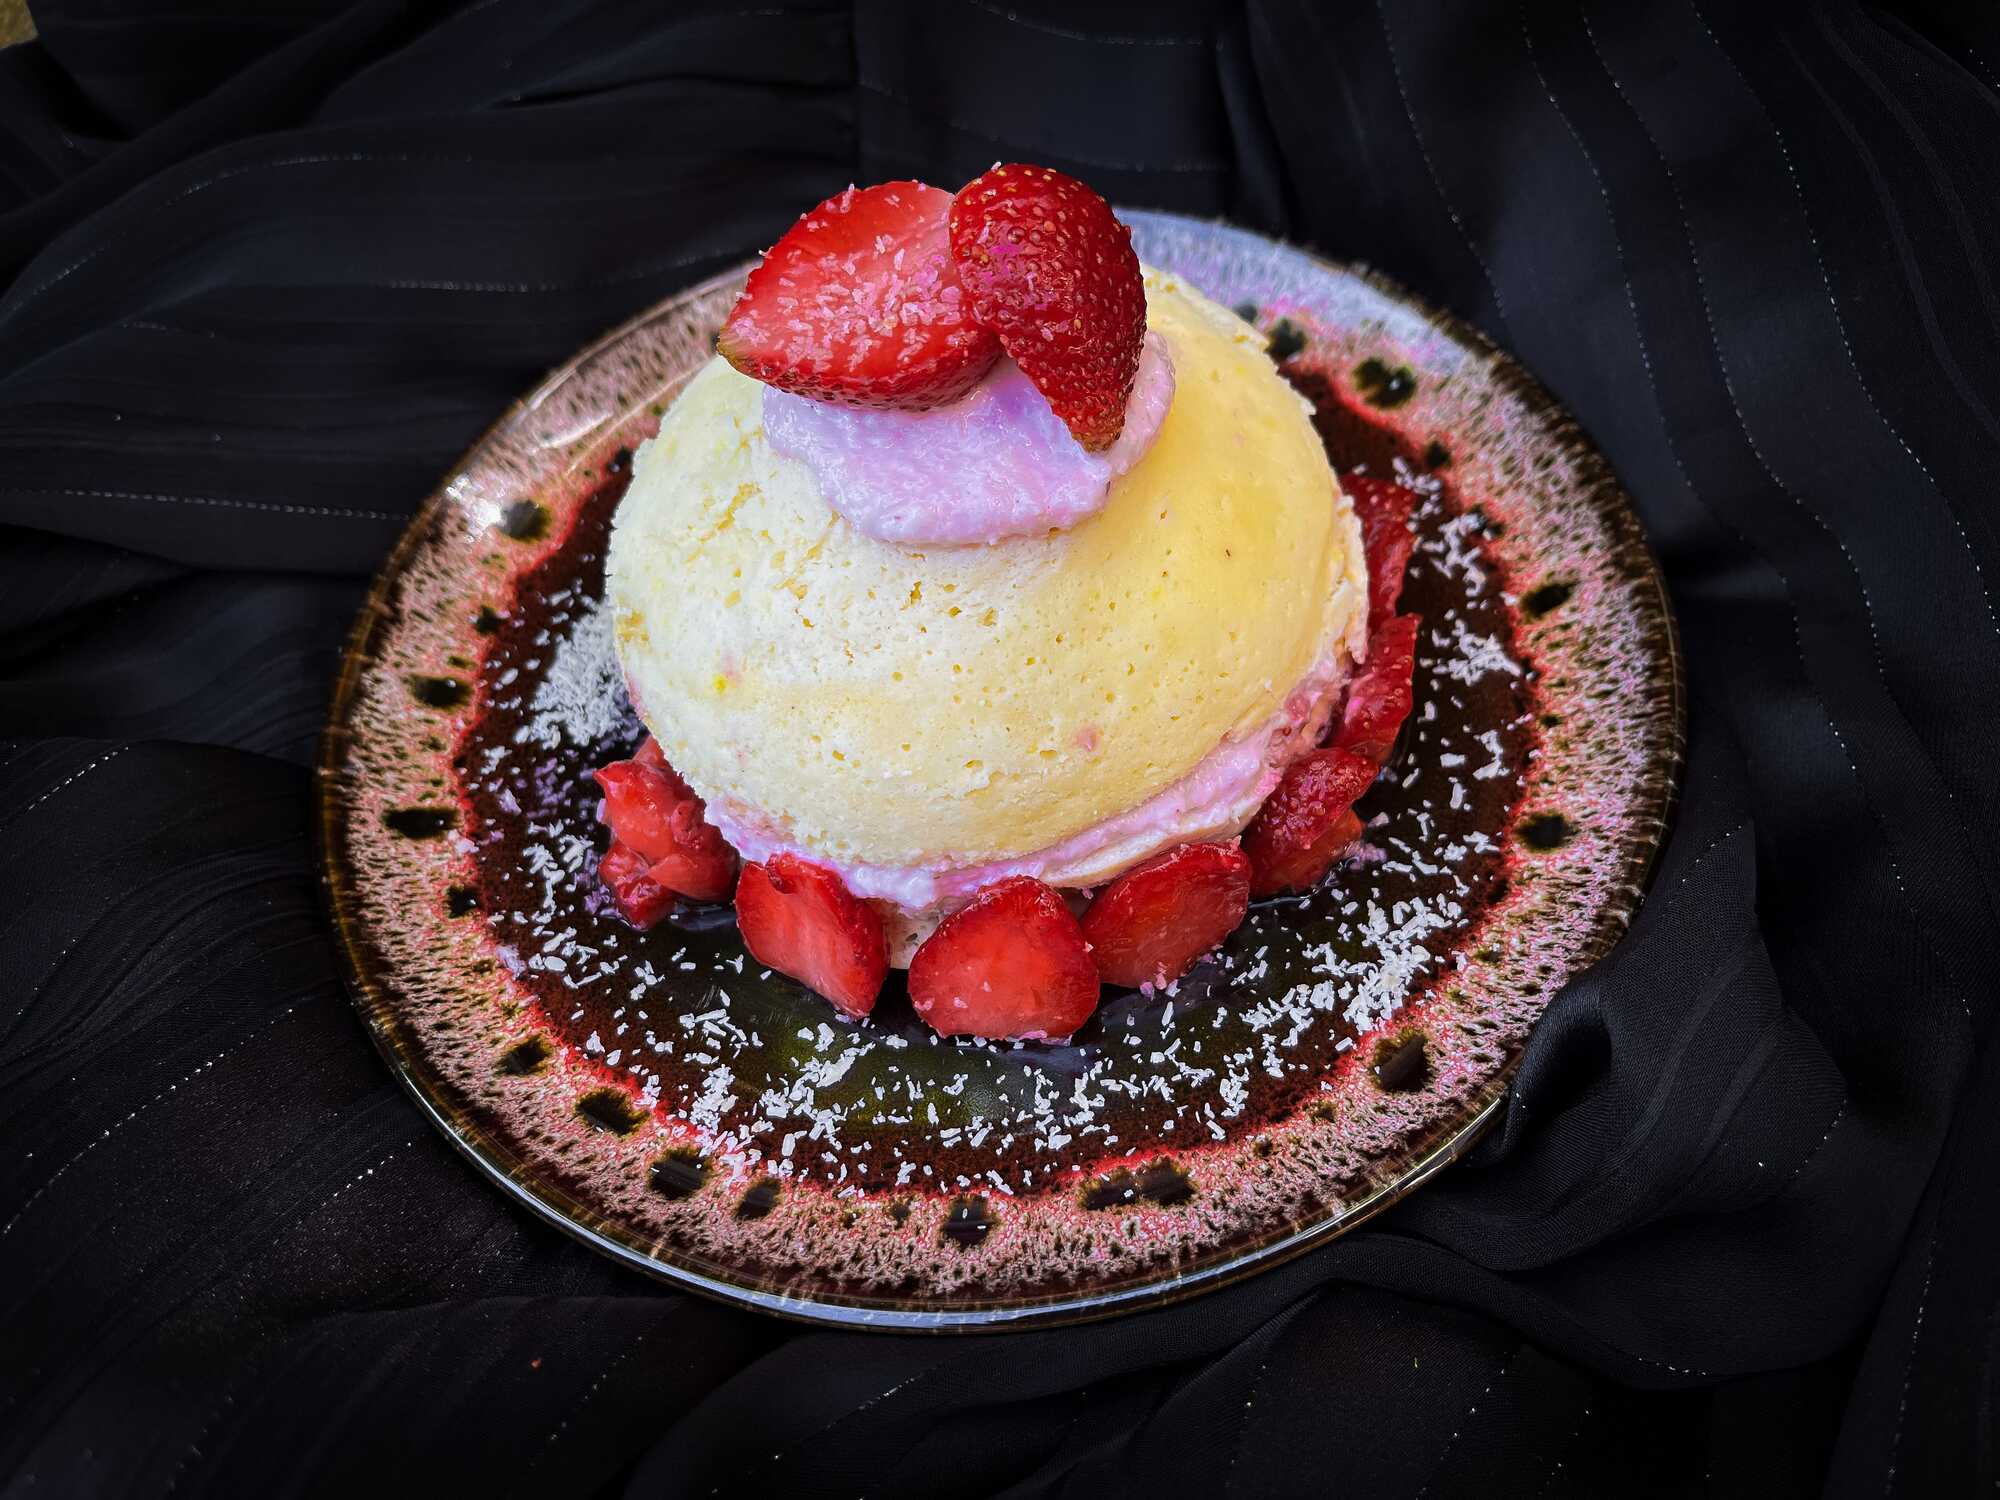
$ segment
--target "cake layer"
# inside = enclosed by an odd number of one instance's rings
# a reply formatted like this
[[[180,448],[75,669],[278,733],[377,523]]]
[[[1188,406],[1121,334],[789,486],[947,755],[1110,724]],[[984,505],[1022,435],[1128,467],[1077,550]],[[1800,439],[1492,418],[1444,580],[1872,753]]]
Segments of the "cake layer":
[[[1137,805],[1091,825],[1050,848],[996,862],[891,867],[827,860],[854,894],[915,912],[953,909],[984,886],[1010,876],[1027,875],[1061,888],[1092,889],[1157,853],[1184,843],[1224,840],[1241,832],[1276,786],[1286,768],[1316,745],[1337,705],[1350,672],[1345,652],[1338,649],[1304,678],[1277,713],[1250,732],[1219,745],[1184,776]],[[781,850],[813,857],[813,852],[790,843],[770,819],[754,809],[710,803],[709,819],[746,860],[765,861]]]
[[[1148,272],[1149,327],[1167,343],[1176,380],[1173,400],[1150,451],[1112,486],[1103,509],[1064,532],[968,546],[903,546],[866,537],[828,508],[808,468],[775,452],[763,435],[761,387],[715,360],[689,384],[640,454],[612,536],[608,583],[620,653],[638,708],[677,769],[723,818],[754,818],[781,842],[836,863],[893,868],[980,866],[1044,852],[1146,802],[1282,714],[1292,692],[1337,645],[1358,656],[1367,603],[1359,533],[1302,402],[1270,365],[1257,331],[1170,278]]]

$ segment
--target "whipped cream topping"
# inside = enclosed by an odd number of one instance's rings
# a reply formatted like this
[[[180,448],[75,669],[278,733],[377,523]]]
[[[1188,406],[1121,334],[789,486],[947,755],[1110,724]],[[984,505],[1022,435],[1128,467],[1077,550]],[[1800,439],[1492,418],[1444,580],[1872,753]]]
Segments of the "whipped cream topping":
[[[940,915],[998,879],[1025,874],[1057,887],[1084,888],[1099,885],[1157,852],[1182,843],[1221,840],[1240,833],[1294,762],[1317,746],[1338,703],[1350,672],[1348,653],[1336,642],[1296,685],[1279,710],[1247,733],[1226,740],[1182,777],[1137,806],[1092,825],[1049,848],[1018,858],[975,864],[936,863],[902,868],[843,862],[796,846],[759,811],[711,799],[706,818],[745,859],[763,863],[778,852],[790,852],[834,870],[855,895],[888,903],[907,913]]]
[[[977,544],[1068,529],[1104,507],[1112,480],[1133,468],[1153,444],[1173,398],[1174,372],[1164,339],[1147,333],[1122,433],[1112,447],[1098,454],[1085,450],[1019,367],[1004,355],[978,385],[953,403],[921,411],[863,409],[827,403],[766,387],[762,396],[765,433],[772,449],[809,467],[827,504],[863,534],[885,542],[909,544]]]

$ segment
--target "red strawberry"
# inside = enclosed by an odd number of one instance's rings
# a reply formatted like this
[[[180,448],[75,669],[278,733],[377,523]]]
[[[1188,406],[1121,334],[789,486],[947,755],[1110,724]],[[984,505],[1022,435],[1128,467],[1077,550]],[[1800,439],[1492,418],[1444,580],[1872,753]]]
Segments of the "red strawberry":
[[[693,798],[678,804],[668,818],[675,847],[652,864],[650,878],[666,887],[697,902],[718,902],[728,899],[736,880],[739,858],[717,829],[705,821],[705,804]]]
[[[1408,523],[1420,499],[1413,491],[1398,483],[1355,473],[1342,479],[1342,489],[1352,503],[1362,529],[1369,576],[1369,614],[1371,630],[1394,614],[1415,540]]]
[[[854,406],[915,409],[946,403],[969,390],[999,356],[994,332],[971,322],[953,269],[947,231],[950,194],[907,179],[843,192],[810,210],[769,250],[754,270],[717,338],[717,350],[738,370],[766,384],[807,397]]]
[[[667,914],[674,904],[674,893],[651,878],[649,860],[615,838],[599,862],[599,876],[628,922],[642,930],[649,928]]]
[[[1371,630],[1368,658],[1361,672],[1349,684],[1341,723],[1333,737],[1334,745],[1365,757],[1379,767],[1388,759],[1398,734],[1413,705],[1414,654],[1421,617],[1401,614],[1382,622]]]
[[[765,864],[745,863],[736,890],[737,923],[745,945],[759,963],[802,981],[852,1018],[871,1012],[889,967],[882,921],[875,909],[849,892],[836,873],[788,853],[779,853]]]
[[[1187,844],[1160,854],[1118,877],[1099,894],[1081,923],[1103,981],[1116,985],[1166,984],[1176,979],[1238,927],[1247,912],[1251,873],[1250,860],[1233,844]]]
[[[631,759],[666,770],[671,770],[664,753],[656,738],[649,734],[642,741],[640,745],[634,752]]]
[[[1028,876],[1015,876],[981,889],[967,905],[946,919],[918,949],[909,968],[909,990],[917,1013],[939,1034],[995,1038],[1053,1039],[1070,1036],[1096,1010],[1099,975],[1080,926],[1056,891]]]
[[[950,250],[976,322],[997,332],[1002,345],[1086,449],[1101,450],[1117,441],[1136,377],[1146,324],[1145,290],[1128,228],[1116,219],[1105,200],[1079,180],[1040,166],[1009,164],[995,167],[960,190],[950,207]]]
[[[614,840],[650,862],[652,880],[695,901],[721,901],[730,894],[738,859],[718,831],[705,821],[705,805],[661,758],[661,764],[638,758],[608,764],[594,774],[604,795],[603,819],[612,829]]]
[[[609,763],[593,773],[605,799],[600,818],[612,829],[614,837],[651,861],[659,859],[677,847],[669,820],[674,808],[694,795],[671,770],[635,759]]]
[[[1339,854],[1359,837],[1362,826],[1351,807],[1374,781],[1378,768],[1374,761],[1341,747],[1312,752],[1292,765],[1245,832],[1243,847],[1252,866],[1251,893],[1260,897],[1286,890],[1305,890],[1318,882]]]

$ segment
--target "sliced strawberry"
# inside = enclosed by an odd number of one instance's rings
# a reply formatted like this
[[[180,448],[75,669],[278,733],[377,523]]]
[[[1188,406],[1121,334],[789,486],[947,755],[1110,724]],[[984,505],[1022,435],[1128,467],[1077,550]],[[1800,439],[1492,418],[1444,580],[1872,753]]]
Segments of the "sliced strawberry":
[[[1250,893],[1260,897],[1286,890],[1306,890],[1318,882],[1333,862],[1360,834],[1362,824],[1352,811],[1353,804],[1371,785],[1379,769],[1374,761],[1344,748],[1316,750],[1292,765],[1245,832],[1243,846],[1252,867]]]
[[[655,861],[650,870],[652,880],[697,902],[718,902],[728,899],[736,881],[739,858],[717,829],[705,821],[705,805],[698,799],[691,798],[676,805],[668,819],[675,847]]]
[[[1117,441],[1136,377],[1146,324],[1145,291],[1129,232],[1102,197],[1079,180],[1041,167],[1009,163],[993,168],[960,190],[950,207],[950,250],[975,321],[996,331],[1002,345],[1086,449],[1102,450]]]
[[[657,768],[665,777],[672,795],[679,800],[700,800],[669,762],[657,739],[649,734],[634,752],[631,759],[640,764]]]
[[[1116,985],[1169,984],[1235,930],[1247,912],[1251,873],[1250,861],[1236,846],[1212,843],[1183,845],[1150,859],[1115,879],[1099,894],[1081,923],[1103,981]]]
[[[718,336],[717,349],[734,368],[768,385],[814,399],[865,407],[917,409],[951,401],[971,388],[999,356],[995,332],[972,323],[953,269],[948,240],[949,194],[907,179],[842,192],[808,212],[771,248],[754,270]]]
[[[888,970],[888,954],[882,921],[875,909],[849,892],[835,872],[788,853],[779,853],[765,864],[745,863],[736,890],[737,923],[744,943],[759,963],[804,982],[849,1016],[860,1017],[871,1012]]]
[[[705,818],[705,805],[661,758],[659,764],[640,758],[612,763],[593,773],[604,795],[603,819],[611,828],[615,840],[649,862],[652,880],[693,900],[711,902],[726,899],[733,885],[738,861],[735,853]]]
[[[1362,670],[1349,684],[1341,723],[1333,737],[1333,744],[1369,759],[1378,767],[1387,761],[1400,730],[1413,706],[1414,654],[1421,618],[1414,615],[1397,615],[1371,629],[1368,658]]]
[[[599,876],[628,922],[642,931],[654,925],[670,911],[676,895],[651,877],[649,860],[615,838],[599,863]]]
[[[1394,614],[1415,540],[1409,521],[1420,500],[1413,491],[1398,483],[1355,473],[1342,479],[1342,489],[1350,500],[1361,525],[1369,576],[1369,617],[1372,630]]]
[[[1099,974],[1079,924],[1056,891],[1028,876],[1015,876],[985,887],[964,907],[946,919],[917,950],[909,969],[909,990],[917,1013],[939,1034],[994,1038],[1052,1039],[1070,1036],[1095,1011],[1099,990]]]
[[[677,847],[670,821],[673,809],[694,795],[671,770],[634,759],[609,763],[592,774],[605,798],[600,817],[612,830],[614,837],[650,860],[660,859]]]

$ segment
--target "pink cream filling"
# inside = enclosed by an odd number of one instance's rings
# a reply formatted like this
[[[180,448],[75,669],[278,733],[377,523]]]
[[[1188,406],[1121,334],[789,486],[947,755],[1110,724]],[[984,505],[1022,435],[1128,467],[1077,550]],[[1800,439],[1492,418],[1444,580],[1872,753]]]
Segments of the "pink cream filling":
[[[759,812],[718,798],[708,802],[707,818],[746,859],[763,863],[778,852],[790,852],[834,870],[857,896],[889,903],[912,913],[957,906],[987,884],[1013,875],[1028,875],[1056,886],[1094,887],[1157,852],[1183,843],[1221,840],[1240,832],[1275,788],[1288,767],[1316,746],[1338,704],[1350,668],[1337,641],[1297,684],[1280,709],[1251,732],[1225,741],[1181,778],[1133,808],[1100,821],[1040,852],[1004,860],[964,865],[947,859],[914,866],[886,866],[833,860],[791,842]]]
[[[1086,452],[1019,367],[1004,355],[980,383],[952,404],[920,411],[863,409],[822,402],[766,386],[762,395],[765,433],[773,450],[808,465],[827,504],[863,534],[884,542],[911,544],[975,544],[1069,528],[1104,507],[1112,480],[1130,470],[1153,444],[1173,398],[1175,376],[1165,342],[1147,334],[1122,434],[1102,453]]]

